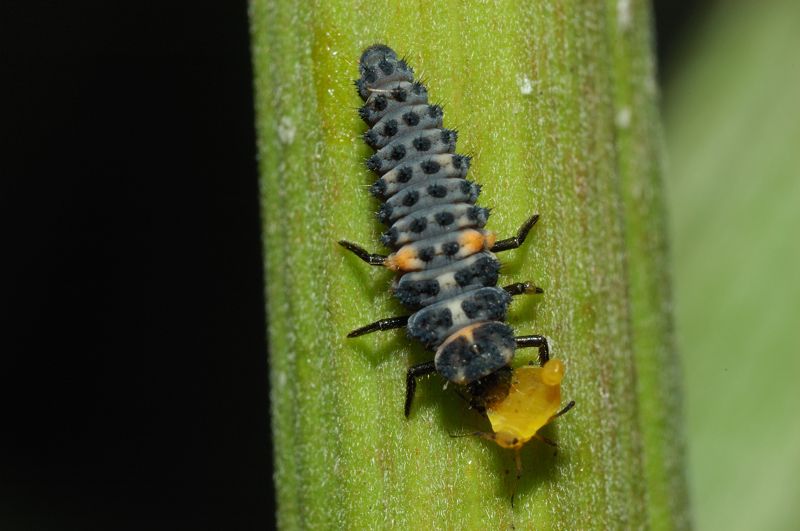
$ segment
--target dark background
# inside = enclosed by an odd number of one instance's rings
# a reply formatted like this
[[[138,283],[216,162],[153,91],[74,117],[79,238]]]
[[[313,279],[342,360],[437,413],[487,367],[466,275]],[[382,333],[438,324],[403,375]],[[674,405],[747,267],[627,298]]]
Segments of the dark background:
[[[0,13],[1,103],[0,207],[3,217],[3,265],[11,267],[3,276],[3,352],[0,358],[0,529],[267,529],[274,525],[265,326],[247,5],[243,2],[146,3],[3,2]],[[709,2],[657,2],[657,30],[662,79],[670,75],[682,40]]]

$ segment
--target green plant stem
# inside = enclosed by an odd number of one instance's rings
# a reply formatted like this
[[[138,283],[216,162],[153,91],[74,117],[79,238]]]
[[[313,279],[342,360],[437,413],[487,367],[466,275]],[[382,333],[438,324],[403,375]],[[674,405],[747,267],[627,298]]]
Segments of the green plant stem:
[[[610,9],[617,9],[617,15],[610,26],[610,40],[613,52],[617,167],[620,181],[625,235],[626,239],[632,340],[635,357],[644,470],[648,496],[649,524],[652,529],[685,529],[690,527],[685,470],[681,368],[676,352],[673,332],[671,283],[662,179],[662,144],[660,118],[656,102],[655,66],[652,53],[641,53],[651,48],[650,33],[642,30],[651,24],[648,9],[632,9],[627,17],[621,10],[631,3],[617,0],[609,2]]]
[[[266,267],[278,520],[282,528],[488,528],[546,529],[668,527],[687,520],[679,515],[664,520],[665,512],[687,513],[685,501],[665,506],[683,486],[679,455],[666,453],[664,421],[678,422],[679,402],[671,397],[654,413],[652,393],[671,388],[673,373],[656,371],[671,354],[668,285],[664,283],[663,210],[653,208],[654,223],[642,227],[635,190],[644,190],[649,205],[661,205],[657,114],[653,87],[648,11],[642,3],[514,3],[297,3],[255,0],[251,6]],[[361,164],[370,151],[358,138],[365,128],[355,111],[360,102],[352,85],[361,49],[382,41],[404,54],[426,82],[433,100],[445,103],[445,126],[459,129],[459,152],[474,155],[470,178],[484,186],[480,203],[494,208],[489,227],[506,238],[534,211],[543,216],[523,249],[502,254],[504,281],[532,280],[546,290],[544,296],[515,301],[508,321],[522,334],[541,333],[551,339],[552,354],[567,362],[564,398],[578,401],[575,410],[543,431],[561,444],[558,454],[534,441],[523,452],[524,474],[512,509],[513,455],[478,438],[451,438],[450,434],[489,429],[484,421],[435,376],[421,383],[410,420],[403,418],[404,373],[407,366],[431,357],[397,330],[346,341],[346,332],[369,321],[405,312],[388,294],[389,272],[368,267],[335,244],[344,237],[376,249],[380,228],[373,218],[377,205],[365,188],[374,179]],[[665,457],[681,479],[674,481],[651,462]],[[620,127],[620,106],[629,109],[629,127]],[[521,351],[515,363],[523,364],[535,354]]]

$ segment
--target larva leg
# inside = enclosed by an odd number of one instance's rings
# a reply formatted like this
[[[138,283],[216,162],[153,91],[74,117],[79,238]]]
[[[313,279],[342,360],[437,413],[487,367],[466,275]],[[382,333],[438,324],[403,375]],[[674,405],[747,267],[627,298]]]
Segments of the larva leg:
[[[526,348],[537,347],[539,350],[539,356],[540,366],[543,366],[549,359],[549,348],[547,340],[544,336],[538,335],[530,335],[528,336],[523,336],[515,337],[516,348]]]
[[[382,331],[405,327],[410,316],[399,316],[379,320],[356,329],[347,334],[348,338],[356,337],[378,331]]]
[[[539,214],[535,214],[529,218],[519,229],[516,236],[496,242],[490,251],[495,253],[518,248],[523,244],[530,230],[537,222],[539,218]]]
[[[523,282],[521,283],[515,283],[506,286],[502,288],[512,296],[527,294],[541,294],[545,292],[542,288],[535,286],[529,282]]]
[[[425,363],[418,364],[410,367],[407,372],[406,385],[405,416],[409,416],[416,389],[416,378],[436,372],[435,364],[433,360]]]
[[[366,263],[377,266],[383,266],[387,257],[385,255],[371,254],[363,248],[354,243],[343,240],[339,240],[339,244],[353,253]]]

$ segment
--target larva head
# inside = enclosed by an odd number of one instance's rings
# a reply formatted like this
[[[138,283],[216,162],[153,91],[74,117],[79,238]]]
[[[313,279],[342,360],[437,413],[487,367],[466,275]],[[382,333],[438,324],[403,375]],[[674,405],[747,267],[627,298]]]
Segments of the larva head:
[[[363,51],[359,61],[360,74],[363,74],[366,69],[377,66],[382,61],[389,60],[387,61],[396,62],[398,58],[395,51],[388,46],[387,45],[378,43],[370,46]]]
[[[369,47],[362,53],[359,63],[360,78],[355,82],[360,96],[366,101],[373,89],[380,87],[386,88],[387,82],[397,82],[402,81],[413,82],[413,71],[391,48],[383,44],[376,44]]]
[[[508,394],[503,400],[490,405],[486,411],[494,433],[493,440],[499,445],[505,448],[518,449],[536,435],[537,431],[550,422],[559,410],[561,399],[560,385],[564,375],[564,363],[557,359],[551,359],[542,367],[526,366],[514,369]]]

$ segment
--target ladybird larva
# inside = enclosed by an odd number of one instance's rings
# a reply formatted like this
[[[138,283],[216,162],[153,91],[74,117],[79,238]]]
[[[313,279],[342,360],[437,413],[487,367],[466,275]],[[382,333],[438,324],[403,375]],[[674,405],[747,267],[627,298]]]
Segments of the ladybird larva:
[[[378,43],[364,50],[359,63],[360,78],[354,82],[364,103],[358,112],[369,128],[362,138],[376,151],[365,163],[378,177],[369,190],[383,202],[376,217],[389,227],[380,241],[394,251],[390,255],[372,254],[360,246],[345,240],[338,242],[368,264],[388,268],[398,273],[391,287],[396,298],[413,313],[382,319],[351,331],[348,337],[405,327],[408,335],[436,353],[433,360],[409,367],[406,377],[405,416],[410,414],[417,378],[436,372],[452,383],[466,387],[474,406],[486,413],[493,425],[493,434],[480,434],[507,448],[519,449],[539,428],[561,413],[550,411],[560,400],[560,385],[563,363],[549,359],[548,341],[542,335],[516,336],[504,321],[513,296],[543,292],[528,281],[497,287],[500,263],[495,254],[520,247],[539,218],[536,214],[523,223],[515,236],[497,242],[494,233],[484,228],[490,211],[475,204],[480,193],[480,186],[466,179],[471,158],[456,153],[457,132],[443,128],[443,114],[440,106],[429,104],[427,90],[421,82],[415,81],[412,68],[389,47]],[[517,348],[537,347],[542,368],[526,367],[514,370],[509,367]],[[538,399],[544,405],[520,414],[510,414],[508,409],[527,397]]]

